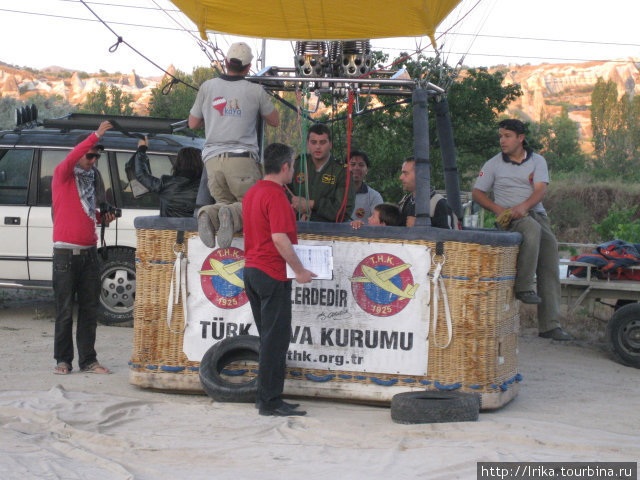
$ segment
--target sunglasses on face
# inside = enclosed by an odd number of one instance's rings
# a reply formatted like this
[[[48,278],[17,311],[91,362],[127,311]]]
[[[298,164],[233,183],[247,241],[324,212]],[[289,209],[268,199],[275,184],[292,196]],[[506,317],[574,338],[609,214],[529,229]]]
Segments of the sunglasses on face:
[[[89,160],[96,159],[96,160],[100,158],[101,154],[97,153],[88,153],[84,156]]]

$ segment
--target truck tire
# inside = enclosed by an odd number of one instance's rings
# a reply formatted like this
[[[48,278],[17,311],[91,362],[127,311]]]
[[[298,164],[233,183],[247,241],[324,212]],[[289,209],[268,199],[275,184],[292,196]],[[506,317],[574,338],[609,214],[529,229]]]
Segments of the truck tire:
[[[607,325],[606,337],[612,351],[615,360],[619,363],[636,368],[640,368],[640,304],[636,303],[631,303],[621,307],[615,311]]]
[[[397,394],[393,396],[391,404],[391,418],[395,423],[408,424],[438,423],[451,422],[474,421],[478,420],[480,404],[478,395],[471,393],[444,391],[416,391]]]
[[[108,250],[106,259],[99,253],[99,272],[101,287],[99,306],[99,323],[112,326],[133,327],[133,314],[136,286],[135,251],[127,248],[113,248]]]
[[[245,364],[244,369],[257,370],[257,366],[259,350],[259,337],[250,335],[242,335],[226,338],[210,347],[204,355],[200,363],[199,376],[203,389],[208,396],[219,402],[251,403],[256,401],[257,387],[257,376],[247,377],[242,374],[242,378],[227,375],[222,371],[232,363],[241,362]]]

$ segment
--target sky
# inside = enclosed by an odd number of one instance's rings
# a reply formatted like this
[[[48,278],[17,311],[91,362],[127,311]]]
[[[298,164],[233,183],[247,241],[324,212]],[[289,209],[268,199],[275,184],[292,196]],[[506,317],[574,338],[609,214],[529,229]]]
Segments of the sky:
[[[86,0],[86,4],[114,31],[111,31],[79,0],[0,0],[0,62],[39,69],[53,65],[93,73],[100,71],[130,73],[133,69],[141,76],[162,76],[162,69],[172,65],[189,74],[196,66],[207,66],[211,63],[196,41],[197,34],[187,32],[195,26],[168,0]],[[640,0],[617,0],[610,2],[594,0],[463,0],[436,32],[444,59],[452,66],[462,59],[466,66],[490,66],[500,64],[518,64],[563,63],[636,57],[640,60],[640,30],[637,25],[640,17]],[[393,58],[403,51],[413,52],[426,46],[424,53],[431,57],[434,53],[427,38],[405,38],[371,40],[373,50],[382,50]],[[293,67],[293,47],[291,42],[266,41],[266,65]],[[237,37],[216,34],[209,37],[224,53]],[[112,53],[108,49],[117,42],[117,34],[152,62],[145,59],[123,43]],[[251,45],[255,53],[261,49],[261,39],[243,39]]]

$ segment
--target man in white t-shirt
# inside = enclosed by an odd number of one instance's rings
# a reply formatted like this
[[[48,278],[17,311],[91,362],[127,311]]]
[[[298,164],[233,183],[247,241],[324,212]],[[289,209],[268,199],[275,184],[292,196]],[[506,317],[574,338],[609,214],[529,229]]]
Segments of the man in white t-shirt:
[[[524,303],[538,305],[538,324],[539,336],[561,341],[572,340],[571,336],[561,328],[559,321],[560,313],[560,291],[558,251],[557,241],[542,203],[549,181],[546,160],[527,146],[525,138],[526,127],[519,119],[510,119],[499,122],[499,132],[501,152],[485,163],[474,186],[472,197],[475,202],[499,216],[510,208],[510,220],[504,230],[522,233],[523,238],[517,261],[517,271],[514,289],[516,298]],[[487,196],[488,191],[493,191],[494,201]]]
[[[202,83],[187,122],[191,129],[205,127],[206,140],[202,155],[207,173],[209,190],[216,203],[201,208],[198,213],[198,226],[201,239],[210,248],[215,247],[215,237],[217,231],[219,247],[225,248],[230,245],[234,233],[243,231],[241,202],[244,195],[263,175],[259,162],[259,152],[257,134],[257,123],[260,116],[269,126],[278,127],[279,115],[268,95],[260,85],[249,82],[245,78],[249,71],[253,57],[250,47],[245,42],[237,42],[230,46],[225,62],[228,73]]]

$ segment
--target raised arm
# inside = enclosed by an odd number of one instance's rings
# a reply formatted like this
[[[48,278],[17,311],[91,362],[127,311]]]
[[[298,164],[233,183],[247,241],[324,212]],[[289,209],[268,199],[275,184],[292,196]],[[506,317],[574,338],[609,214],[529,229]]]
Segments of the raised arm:
[[[204,120],[205,119],[196,117],[190,114],[188,120],[188,125],[190,129],[196,129],[202,127],[204,127]]]
[[[146,152],[148,148],[148,140],[145,136],[145,140],[139,140],[137,152],[133,155],[135,176],[138,181],[150,191],[155,192],[159,192],[162,187],[162,180],[153,176],[150,171],[149,161]]]
[[[275,109],[269,114],[263,117],[267,125],[274,127],[278,127],[280,123],[279,113],[277,109],[273,108]]]
[[[108,129],[112,128],[111,122],[105,121],[99,125],[97,130],[89,135],[86,139],[79,143],[55,169],[56,174],[61,176],[61,178],[67,178],[73,176],[74,167],[77,163],[100,139]]]

